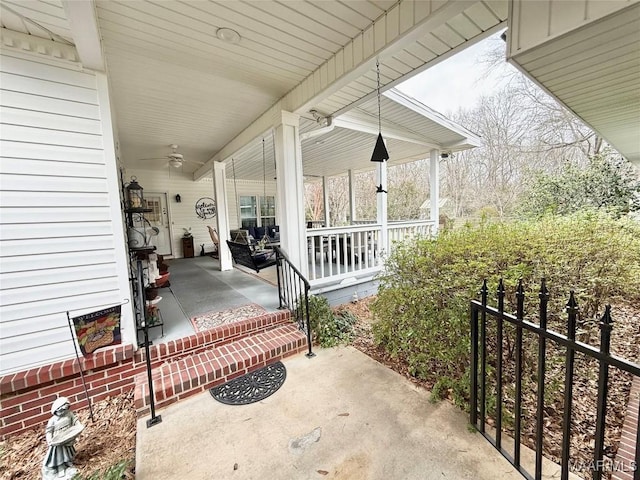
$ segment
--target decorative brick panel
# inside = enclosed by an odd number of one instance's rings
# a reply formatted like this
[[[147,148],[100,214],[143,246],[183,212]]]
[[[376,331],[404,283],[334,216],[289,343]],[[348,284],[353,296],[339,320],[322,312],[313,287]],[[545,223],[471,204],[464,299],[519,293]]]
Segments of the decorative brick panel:
[[[614,464],[614,471],[612,476],[612,480],[633,480],[634,474],[634,469],[640,468],[640,459],[635,458],[636,446],[639,425],[640,399],[640,377],[634,377],[630,394],[619,447]]]

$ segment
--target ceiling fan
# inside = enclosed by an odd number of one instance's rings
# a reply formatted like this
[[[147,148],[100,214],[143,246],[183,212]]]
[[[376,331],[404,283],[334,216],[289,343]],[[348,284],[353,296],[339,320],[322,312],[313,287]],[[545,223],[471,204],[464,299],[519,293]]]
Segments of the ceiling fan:
[[[201,162],[193,160],[185,160],[183,154],[178,153],[178,144],[172,144],[168,146],[172,149],[172,152],[167,155],[162,157],[139,159],[144,161],[149,160],[160,160],[168,159],[167,165],[176,168],[180,168],[185,162],[192,163],[200,165],[204,165],[204,162]]]

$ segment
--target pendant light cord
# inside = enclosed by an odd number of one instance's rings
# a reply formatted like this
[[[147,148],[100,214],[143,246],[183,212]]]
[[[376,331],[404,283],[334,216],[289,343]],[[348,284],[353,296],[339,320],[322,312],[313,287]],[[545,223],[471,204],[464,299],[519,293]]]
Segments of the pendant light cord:
[[[379,133],[381,133],[381,104],[380,83],[380,76],[379,61],[377,58],[376,62],[377,80],[377,93],[378,111],[379,129]]]
[[[233,174],[234,186],[234,190],[236,198],[236,201],[239,202],[239,199],[237,191],[236,173],[235,168],[235,161],[233,157],[232,158],[232,166]],[[239,229],[241,225],[240,210],[239,205],[237,205],[237,213],[238,227]]]
[[[265,145],[265,140],[263,137],[262,142],[262,147],[263,167],[263,194],[264,200],[266,203],[266,166]]]

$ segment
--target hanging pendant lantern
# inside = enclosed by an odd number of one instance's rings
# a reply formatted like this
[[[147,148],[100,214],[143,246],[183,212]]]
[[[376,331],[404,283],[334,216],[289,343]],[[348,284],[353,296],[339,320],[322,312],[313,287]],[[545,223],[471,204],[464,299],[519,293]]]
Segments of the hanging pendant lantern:
[[[384,140],[380,132],[379,133],[373,153],[371,159],[372,162],[381,162],[385,161],[389,159],[389,155],[385,145]]]
[[[377,81],[377,96],[378,110],[379,132],[371,159],[372,162],[383,162],[389,159],[389,155],[383,138],[381,132],[381,105],[380,82],[380,76],[379,63],[380,62],[376,61]]]

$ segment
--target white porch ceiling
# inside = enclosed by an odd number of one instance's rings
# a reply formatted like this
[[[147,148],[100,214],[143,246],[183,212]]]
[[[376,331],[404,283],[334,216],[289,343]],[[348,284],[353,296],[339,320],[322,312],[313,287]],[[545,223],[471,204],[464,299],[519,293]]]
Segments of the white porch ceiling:
[[[449,120],[403,93],[393,89],[381,95],[382,130],[390,156],[388,164],[393,165],[429,158],[429,151],[436,148],[444,152],[453,152],[481,145],[480,137]],[[332,176],[346,173],[348,169],[362,171],[373,169],[378,165],[370,160],[378,132],[377,99],[374,98],[333,119],[334,127],[331,131],[301,141],[304,174],[311,177]],[[275,178],[275,170],[273,138],[270,132],[264,136],[264,162],[261,137],[227,161],[227,178],[233,178],[235,169],[235,178],[261,181]],[[314,121],[302,118],[300,131],[304,134],[324,129]]]
[[[403,25],[396,0],[238,0],[217,2],[165,0],[96,0],[94,4],[108,73],[119,141],[119,157],[126,167],[149,169],[168,168],[163,158],[170,152],[169,144],[177,144],[185,159],[205,163],[284,96],[310,77],[322,84],[324,72],[331,67],[333,57],[353,41],[353,58],[367,58],[366,43],[355,41],[377,20],[385,17],[386,35],[397,35]],[[425,9],[442,12],[443,22],[381,60],[381,79],[385,90],[463,48],[468,41],[475,41],[505,22],[507,15],[507,0],[473,0],[437,2],[403,0],[403,8],[414,16],[423,15]],[[47,0],[0,0],[19,16],[2,12],[3,28],[58,41],[71,40],[74,33],[65,14],[75,1]],[[311,107],[326,114],[343,113],[361,104],[364,114],[375,89],[375,72],[369,69]],[[215,34],[220,27],[235,29],[242,37],[238,44],[223,43]],[[391,138],[390,148],[411,158],[416,147],[399,148]],[[311,170],[325,170],[313,156],[303,158]],[[198,163],[186,163],[183,169],[190,172],[198,167]],[[359,144],[350,137],[344,141],[356,148]],[[251,171],[262,170],[259,158]],[[162,158],[156,163],[139,158]],[[364,156],[370,155],[369,141],[366,145]],[[337,129],[327,140],[336,140]],[[343,146],[337,144],[336,151],[343,151]],[[306,109],[300,113],[310,118]]]
[[[354,62],[370,55],[366,34],[378,35],[370,27],[384,18],[384,34],[395,36],[402,30],[412,40],[403,40],[401,47],[381,57],[380,69],[384,91],[503,26],[508,14],[508,0],[404,1],[360,0],[239,0],[215,2],[166,0],[94,0],[110,83],[120,143],[119,154],[126,167],[164,169],[167,162],[138,162],[139,158],[164,157],[174,142],[186,159],[204,163],[211,159],[226,160],[233,153],[229,143],[280,100],[298,89],[324,85],[329,78],[351,62],[345,58],[350,51]],[[525,71],[605,137],[627,157],[640,163],[640,30],[638,26],[638,2],[616,17],[595,23],[520,57],[518,61]],[[26,34],[23,39],[40,37],[66,46],[77,39],[66,15],[75,1],[51,0],[0,0],[2,30]],[[375,71],[367,68],[310,104],[302,99],[299,113],[306,115],[311,107],[324,114],[338,116],[375,98]],[[424,15],[425,8],[438,13],[438,22],[423,30],[403,30],[402,10]],[[242,36],[237,45],[221,42],[215,34],[220,27],[233,28]],[[184,165],[187,172],[196,170],[198,162]],[[313,157],[302,159],[313,170]],[[345,56],[342,66],[336,60]]]

